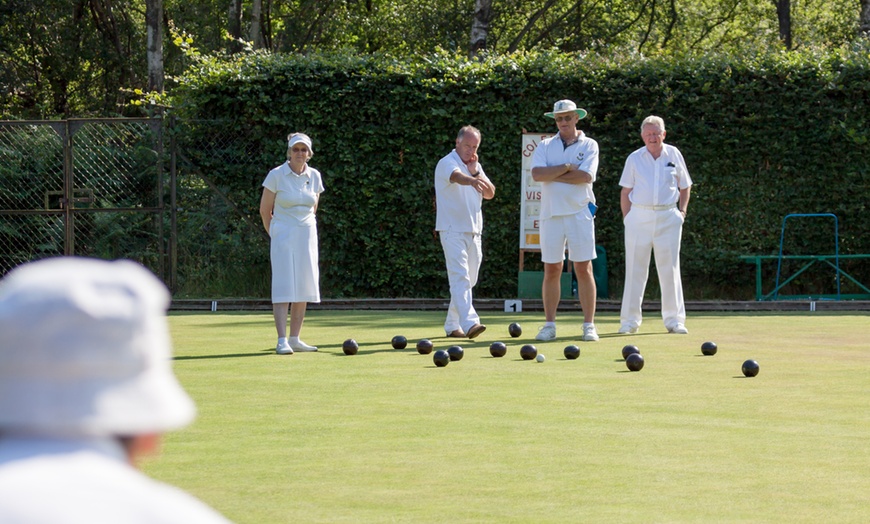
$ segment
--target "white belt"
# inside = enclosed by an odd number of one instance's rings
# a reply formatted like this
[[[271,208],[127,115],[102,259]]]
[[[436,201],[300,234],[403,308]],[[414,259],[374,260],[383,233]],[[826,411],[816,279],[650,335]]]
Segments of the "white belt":
[[[658,211],[672,209],[677,207],[676,203],[661,205],[647,205],[633,204],[632,202],[631,207],[636,208],[647,210]]]

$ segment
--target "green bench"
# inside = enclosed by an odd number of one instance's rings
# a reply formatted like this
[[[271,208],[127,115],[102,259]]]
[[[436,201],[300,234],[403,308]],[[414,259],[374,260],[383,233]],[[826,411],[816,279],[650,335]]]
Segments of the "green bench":
[[[756,301],[764,301],[778,299],[784,300],[813,298],[820,299],[835,299],[870,300],[870,289],[842,269],[839,265],[838,261],[853,259],[870,259],[870,254],[837,254],[833,255],[768,255],[753,255],[739,256],[745,262],[755,264],[756,268]],[[838,278],[838,289],[836,294],[824,294],[811,297],[804,295],[783,295],[779,293],[782,288],[816,263],[826,264],[833,267]],[[790,276],[774,286],[774,290],[764,294],[762,288],[762,261],[776,260],[779,264],[780,259],[785,260],[799,260],[807,262]],[[858,286],[864,293],[843,294],[839,293],[839,276],[844,277]]]

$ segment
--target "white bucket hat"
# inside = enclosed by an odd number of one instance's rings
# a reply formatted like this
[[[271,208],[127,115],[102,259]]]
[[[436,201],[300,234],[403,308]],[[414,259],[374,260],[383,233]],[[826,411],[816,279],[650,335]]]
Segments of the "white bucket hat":
[[[169,295],[165,286],[148,270],[131,261],[112,262],[83,258],[61,257],[26,264],[15,269],[0,281],[0,431],[57,436],[131,436],[180,428],[190,423],[195,415],[195,406],[178,382],[171,368],[171,346],[165,313],[169,303]]]
[[[570,112],[575,112],[579,115],[579,119],[583,119],[587,114],[587,110],[580,108],[579,109],[573,101],[565,99],[555,102],[554,107],[552,112],[545,113],[546,117],[555,118],[555,114]]]

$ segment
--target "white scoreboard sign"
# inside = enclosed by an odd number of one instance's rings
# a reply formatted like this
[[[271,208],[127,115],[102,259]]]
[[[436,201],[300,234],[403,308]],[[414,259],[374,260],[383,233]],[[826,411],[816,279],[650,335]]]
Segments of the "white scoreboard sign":
[[[540,201],[541,197],[541,184],[533,180],[531,173],[531,165],[533,152],[541,141],[553,135],[549,134],[522,134],[522,165],[520,245],[520,249],[540,249],[539,230]]]

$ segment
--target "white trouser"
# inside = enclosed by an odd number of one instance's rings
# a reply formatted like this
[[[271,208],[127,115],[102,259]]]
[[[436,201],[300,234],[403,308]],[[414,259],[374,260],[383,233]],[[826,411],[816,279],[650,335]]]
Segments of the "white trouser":
[[[466,332],[481,320],[472,304],[472,288],[476,285],[482,257],[481,236],[476,234],[441,231],[439,235],[444,252],[448,276],[451,299],[444,327],[447,334],[459,329]]]
[[[680,270],[680,249],[682,229],[684,218],[677,208],[656,211],[632,207],[624,221],[626,270],[624,291],[620,316],[621,324],[639,328],[642,322],[642,303],[649,272],[650,252],[654,250],[656,268],[661,288],[661,307],[662,317],[666,328],[671,329],[679,323],[684,323],[686,318]]]

